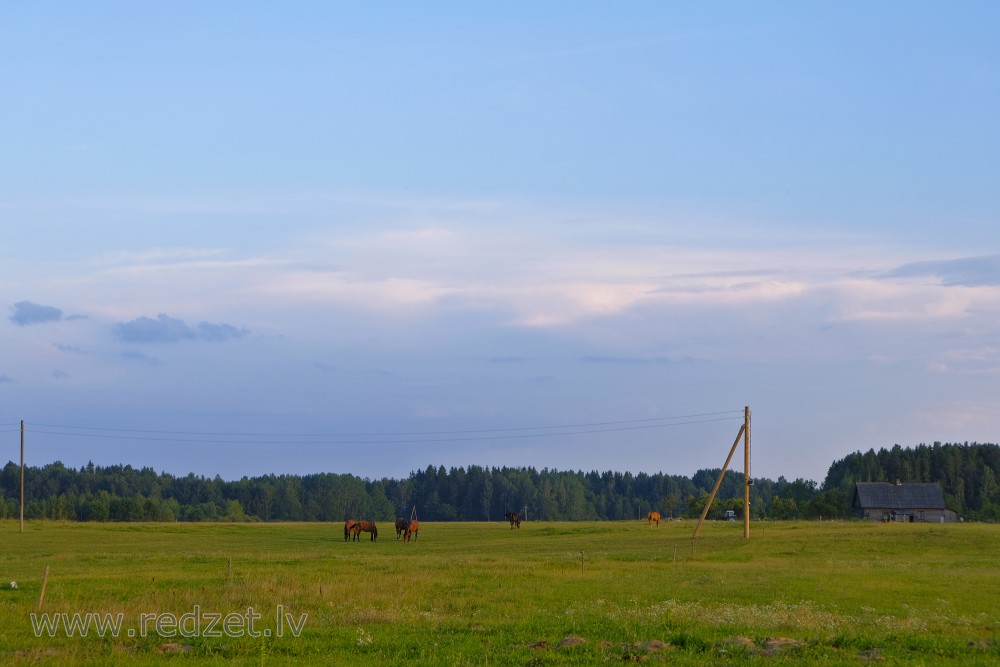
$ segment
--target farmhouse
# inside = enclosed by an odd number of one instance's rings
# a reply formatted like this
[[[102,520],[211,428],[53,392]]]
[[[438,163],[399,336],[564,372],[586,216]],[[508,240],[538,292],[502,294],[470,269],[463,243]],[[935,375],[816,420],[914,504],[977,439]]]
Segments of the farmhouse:
[[[857,482],[852,505],[860,517],[876,521],[891,522],[955,522],[958,518],[954,511],[946,509],[940,484],[934,483],[903,483],[897,480],[895,484],[884,482]]]

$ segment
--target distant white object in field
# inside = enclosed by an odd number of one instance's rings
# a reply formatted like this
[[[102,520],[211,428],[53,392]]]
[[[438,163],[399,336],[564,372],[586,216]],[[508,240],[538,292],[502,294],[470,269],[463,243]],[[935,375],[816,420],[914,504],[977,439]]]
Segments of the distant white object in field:
[[[18,587],[17,582],[15,581],[11,581],[10,584],[10,588],[13,589],[17,589]]]

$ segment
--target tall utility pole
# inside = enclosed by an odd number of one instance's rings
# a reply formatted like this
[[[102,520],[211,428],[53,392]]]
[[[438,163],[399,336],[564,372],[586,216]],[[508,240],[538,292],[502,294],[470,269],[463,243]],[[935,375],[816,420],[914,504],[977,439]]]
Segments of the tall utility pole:
[[[24,499],[25,495],[24,490],[24,420],[20,420],[20,446],[21,464],[20,487],[20,532],[23,533],[24,527]]]
[[[744,423],[740,428],[728,456],[717,480],[709,496],[693,533],[692,539],[699,537],[700,530],[724,478],[731,460],[742,438],[744,444],[745,474],[744,509],[744,539],[749,541],[749,495],[751,483],[750,476],[750,409],[747,405],[744,409]]]
[[[750,409],[747,405],[744,410],[744,422],[743,435],[744,439],[745,475],[744,517],[744,539],[749,541],[750,535],[750,488],[752,484],[750,473]]]

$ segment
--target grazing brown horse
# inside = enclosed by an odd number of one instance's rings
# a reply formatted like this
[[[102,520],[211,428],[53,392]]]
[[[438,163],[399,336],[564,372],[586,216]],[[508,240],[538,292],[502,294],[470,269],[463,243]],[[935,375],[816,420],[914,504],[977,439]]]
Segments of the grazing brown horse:
[[[510,529],[520,528],[520,519],[519,515],[515,512],[507,512],[504,516],[510,523]]]
[[[400,539],[401,534],[403,536],[404,542],[410,541],[411,533],[410,521],[404,518],[401,517],[397,518],[395,523],[396,533],[396,540]]]
[[[354,521],[349,529],[352,541],[358,541],[360,536],[361,528],[361,523],[357,521]]]
[[[356,531],[355,534],[355,540],[359,539],[360,532],[366,532],[370,533],[370,541],[377,541],[378,531],[375,522],[362,520],[357,523],[352,530]]]
[[[649,526],[655,525],[654,524],[658,527],[660,522],[661,516],[659,512],[651,511],[647,514],[646,518]]]
[[[357,524],[357,521],[350,519],[345,521],[344,526],[344,540],[347,541],[350,539],[350,535],[354,526]]]
[[[416,540],[419,528],[419,521],[416,519],[411,519],[409,522],[409,527],[411,536],[413,540]]]

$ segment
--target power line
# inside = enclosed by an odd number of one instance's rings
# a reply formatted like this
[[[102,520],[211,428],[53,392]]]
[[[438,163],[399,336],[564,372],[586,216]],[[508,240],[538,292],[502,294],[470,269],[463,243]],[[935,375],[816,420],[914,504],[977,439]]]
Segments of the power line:
[[[141,433],[165,435],[194,435],[240,437],[374,437],[467,434],[576,428],[643,423],[725,415],[740,415],[743,411],[722,411],[640,419],[524,427],[513,427],[486,429],[429,431],[373,432],[274,433],[266,432],[261,433],[198,431],[147,430],[33,423],[32,426],[61,429],[103,431],[122,433]]]
[[[33,433],[49,435],[123,440],[204,444],[293,445],[339,445],[436,443],[535,438],[651,429],[685,425],[735,420],[742,417],[738,416],[719,417],[734,411],[662,418],[618,421],[556,426],[472,430],[350,434],[321,434],[217,433],[170,431],[148,431],[91,427],[47,426],[53,428],[109,431],[115,433],[149,433],[165,435],[210,435],[236,438],[291,437],[357,437],[380,438],[417,435],[424,436],[495,433],[500,435],[475,435],[457,438],[431,438],[384,440],[333,440],[329,441],[247,440],[190,438],[177,438],[51,431],[30,429]],[[556,429],[578,429],[544,433],[512,433],[513,431],[544,430],[552,431]],[[669,419],[689,419],[685,421],[673,421],[669,423],[648,424],[652,421],[665,421]],[[612,428],[588,428],[593,426],[612,426]],[[695,419],[698,417],[714,417],[709,419]]]

